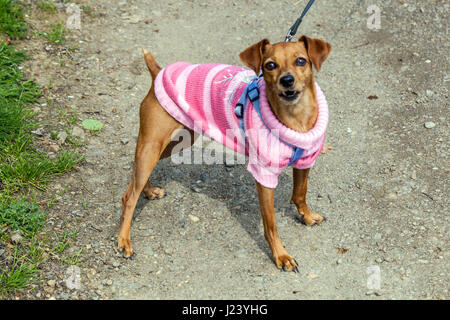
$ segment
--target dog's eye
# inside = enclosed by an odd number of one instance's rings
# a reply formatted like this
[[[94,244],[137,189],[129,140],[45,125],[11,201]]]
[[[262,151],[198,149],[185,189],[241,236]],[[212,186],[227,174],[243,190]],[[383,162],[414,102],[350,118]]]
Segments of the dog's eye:
[[[295,64],[298,66],[305,66],[307,63],[306,59],[302,58],[297,58]]]
[[[265,66],[266,69],[270,71],[276,69],[277,65],[273,62],[268,62]]]

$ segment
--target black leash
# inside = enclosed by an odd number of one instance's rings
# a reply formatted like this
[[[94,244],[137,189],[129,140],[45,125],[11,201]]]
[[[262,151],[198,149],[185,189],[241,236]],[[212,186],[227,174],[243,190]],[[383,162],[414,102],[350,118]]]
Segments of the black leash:
[[[313,4],[315,0],[310,0],[306,7],[301,15],[294,24],[289,30],[287,35],[285,39],[285,42],[290,42],[293,37],[297,32],[298,28],[302,21],[304,17],[309,10]]]

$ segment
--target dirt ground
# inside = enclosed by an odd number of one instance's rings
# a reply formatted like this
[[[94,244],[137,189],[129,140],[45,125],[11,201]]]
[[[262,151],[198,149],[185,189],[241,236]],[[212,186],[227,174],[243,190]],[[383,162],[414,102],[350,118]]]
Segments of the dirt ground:
[[[311,173],[308,196],[309,206],[329,219],[318,227],[307,227],[300,223],[295,209],[289,202],[292,188],[291,171],[287,169],[280,177],[275,206],[280,236],[289,253],[298,260],[300,273],[280,272],[272,261],[269,248],[264,238],[254,181],[244,165],[175,165],[169,160],[160,161],[152,176],[153,185],[166,187],[167,196],[156,201],[140,200],[133,224],[131,236],[136,256],[134,260],[124,260],[116,250],[122,197],[130,178],[137,135],[139,105],[150,87],[151,79],[143,60],[140,48],[148,48],[162,66],[180,60],[196,63],[217,62],[240,65],[238,53],[265,37],[274,42],[281,41],[307,1],[205,1],[86,0],[78,2],[95,8],[95,16],[82,16],[82,31],[73,30],[70,36],[79,48],[67,66],[43,73],[42,62],[50,53],[42,51],[43,58],[32,63],[30,72],[38,74],[37,81],[43,85],[52,80],[57,101],[77,111],[81,120],[88,118],[100,119],[105,125],[98,135],[86,134],[86,161],[76,170],[53,183],[51,188],[67,188],[66,193],[49,215],[52,226],[68,225],[79,229],[78,242],[68,250],[82,250],[81,288],[69,290],[65,285],[66,269],[45,270],[43,278],[59,280],[49,288],[43,280],[41,298],[70,299],[448,299],[449,265],[448,166],[448,105],[449,72],[447,55],[449,51],[448,30],[449,5],[437,0],[424,1],[318,0],[303,22],[298,33],[323,39],[331,43],[334,50],[316,77],[329,102],[330,120],[326,143],[334,149],[320,156]],[[374,3],[381,9],[381,28],[373,31],[367,27],[367,8]],[[378,269],[381,282],[379,289],[370,285]],[[34,55],[44,48],[35,48]]]

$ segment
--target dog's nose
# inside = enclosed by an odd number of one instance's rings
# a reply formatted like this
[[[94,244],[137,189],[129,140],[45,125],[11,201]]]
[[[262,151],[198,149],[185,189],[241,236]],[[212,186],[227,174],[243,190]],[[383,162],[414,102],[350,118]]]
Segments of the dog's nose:
[[[280,78],[280,83],[283,87],[288,88],[292,87],[295,81],[295,78],[291,75],[287,75]]]

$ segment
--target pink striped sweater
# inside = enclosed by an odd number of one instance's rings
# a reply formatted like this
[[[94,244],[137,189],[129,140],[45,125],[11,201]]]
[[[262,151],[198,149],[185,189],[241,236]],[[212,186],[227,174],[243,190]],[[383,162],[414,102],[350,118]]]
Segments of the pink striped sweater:
[[[184,62],[176,62],[166,67],[160,72],[155,80],[155,93],[158,100],[165,110],[178,121],[187,127],[249,157],[248,170],[259,183],[268,188],[275,188],[278,183],[278,176],[289,163],[293,152],[293,148],[280,141],[278,137],[290,144],[304,149],[302,157],[292,166],[299,169],[311,168],[321,151],[324,143],[328,119],[328,104],[319,86],[315,83],[318,106],[318,118],[314,127],[308,133],[299,133],[283,125],[273,114],[266,97],[264,80],[259,78],[261,115],[264,123],[252,104],[248,99],[243,118],[247,143],[246,144],[234,110],[244,89],[255,76],[254,72],[245,68],[221,64],[205,64],[195,65]]]

